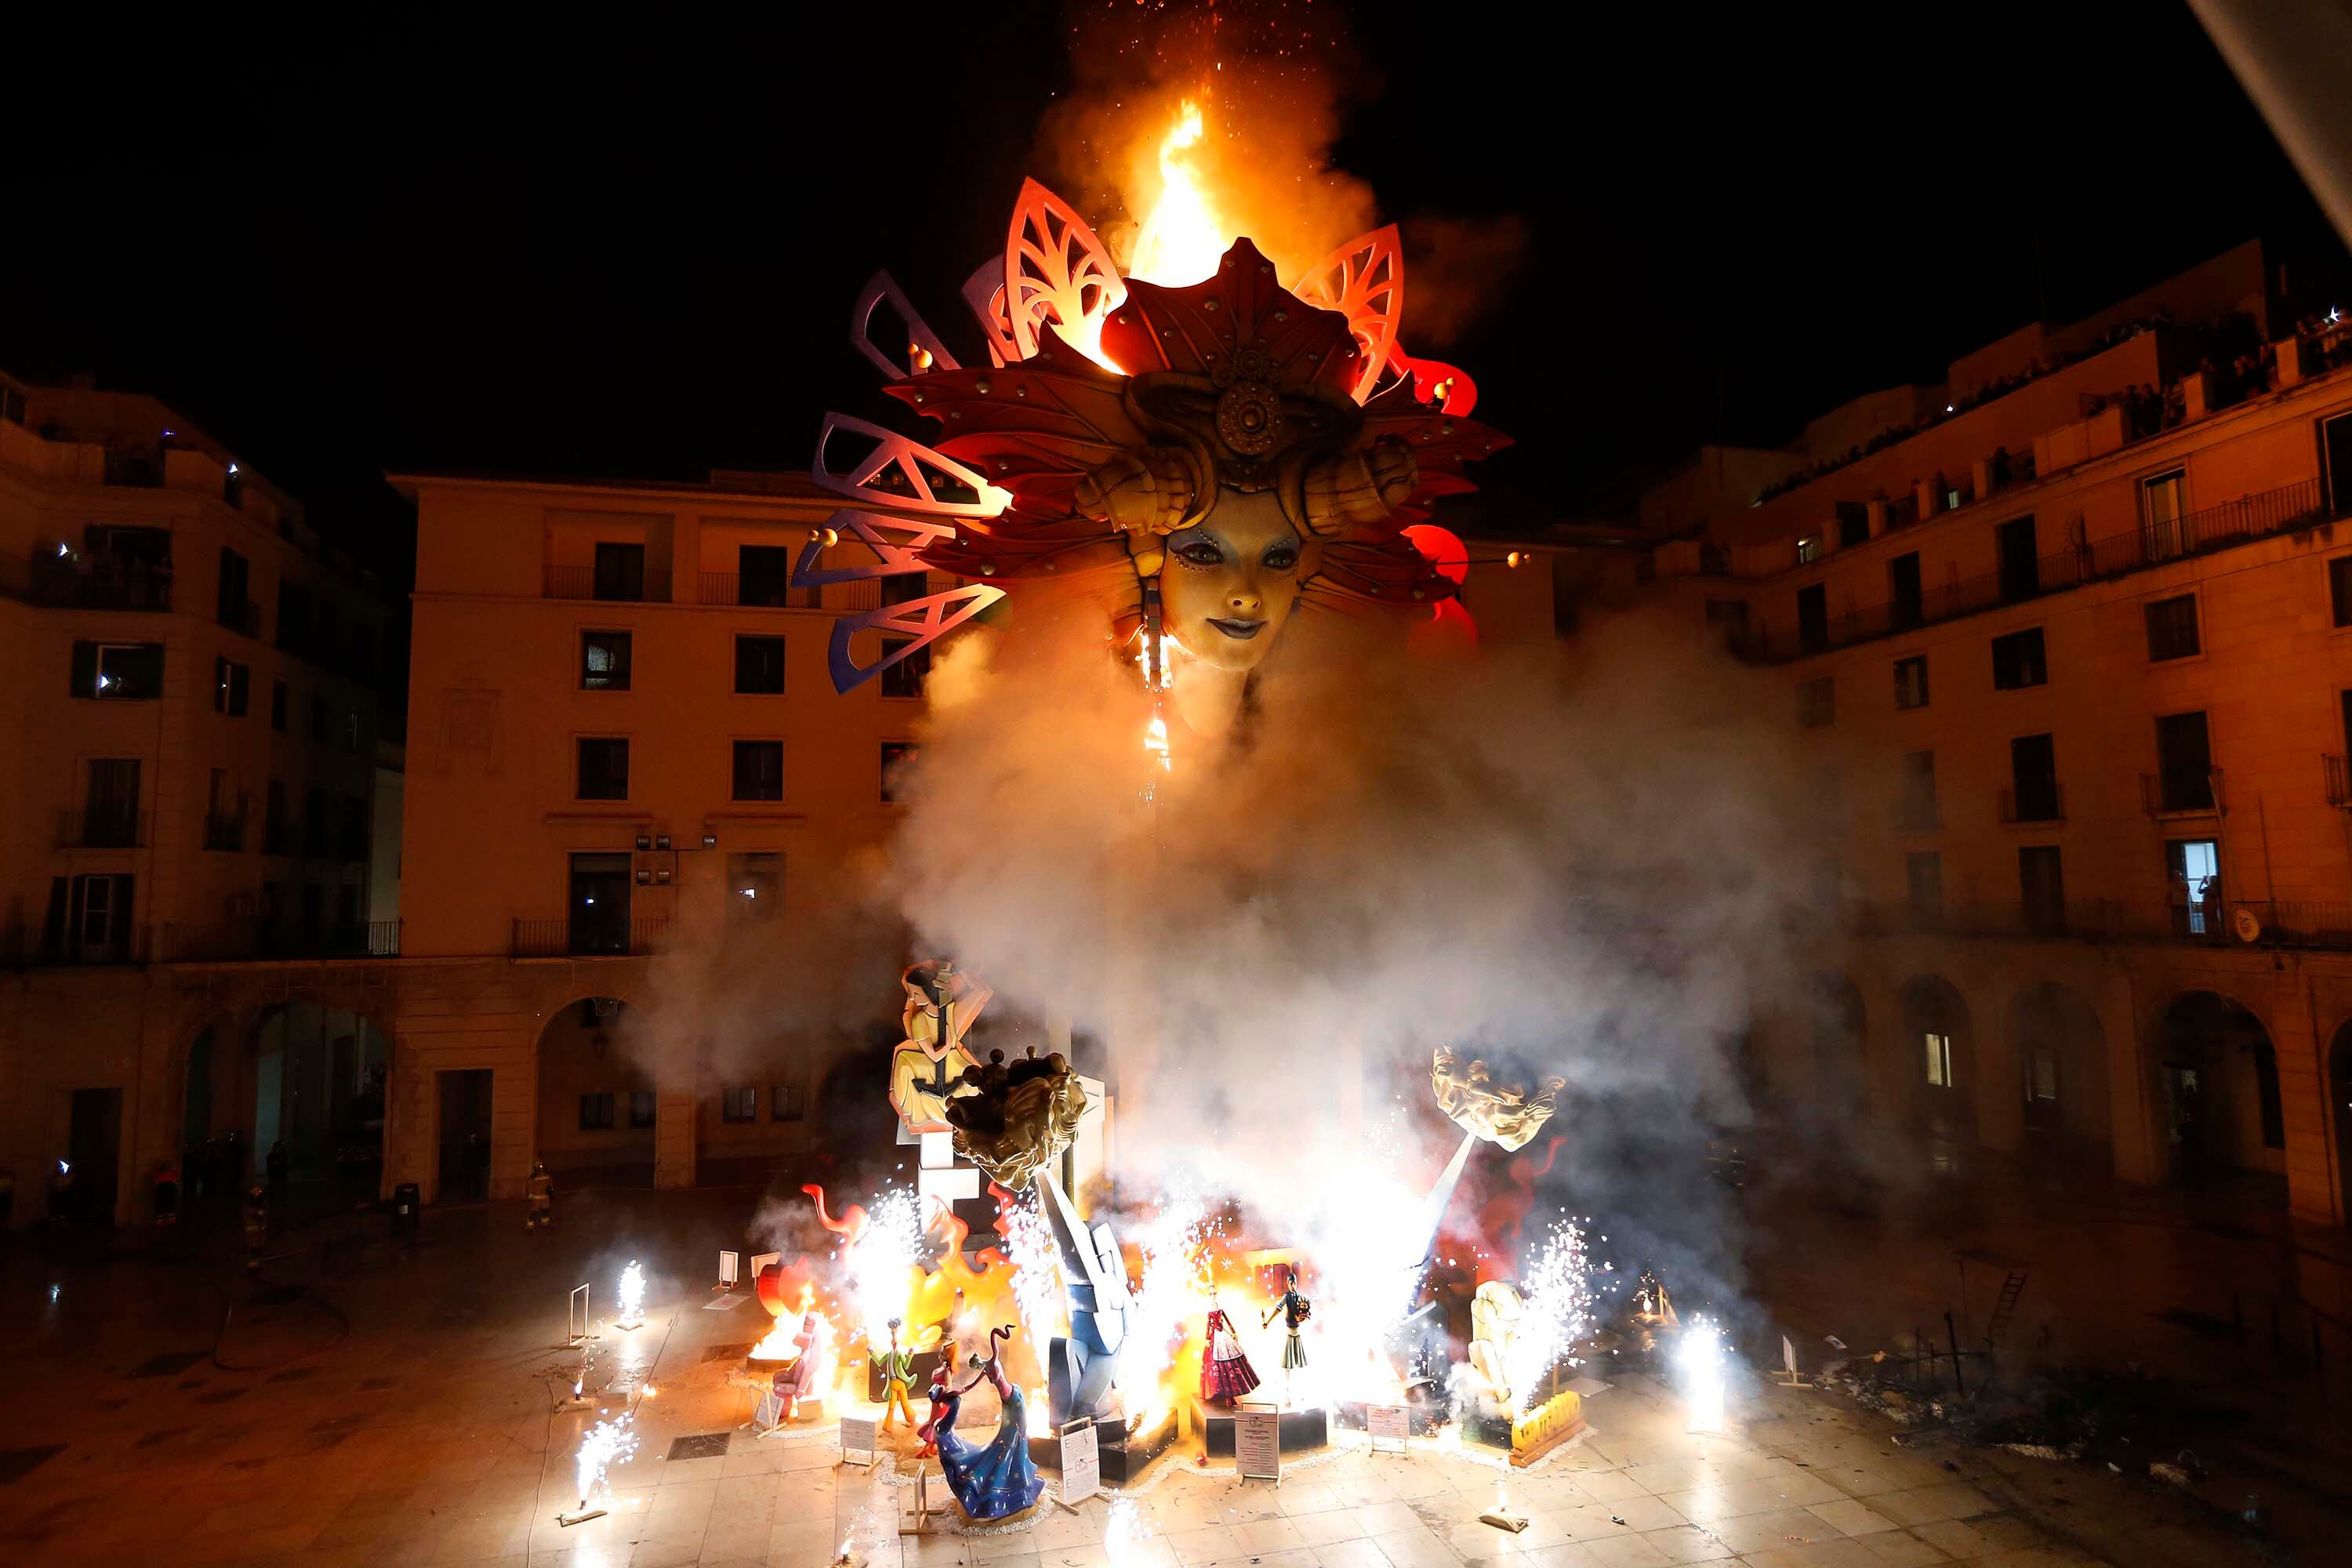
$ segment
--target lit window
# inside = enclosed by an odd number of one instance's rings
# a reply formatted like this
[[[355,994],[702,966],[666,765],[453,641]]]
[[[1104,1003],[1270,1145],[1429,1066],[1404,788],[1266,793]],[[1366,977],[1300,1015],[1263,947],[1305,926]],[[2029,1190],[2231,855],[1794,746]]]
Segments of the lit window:
[[[1927,1079],[1929,1085],[1948,1089],[1954,1087],[1951,1038],[1948,1034],[1928,1032],[1924,1035]]]
[[[1797,561],[1800,565],[1811,563],[1819,559],[1822,552],[1822,537],[1818,535],[1809,535],[1799,539],[1796,542]]]

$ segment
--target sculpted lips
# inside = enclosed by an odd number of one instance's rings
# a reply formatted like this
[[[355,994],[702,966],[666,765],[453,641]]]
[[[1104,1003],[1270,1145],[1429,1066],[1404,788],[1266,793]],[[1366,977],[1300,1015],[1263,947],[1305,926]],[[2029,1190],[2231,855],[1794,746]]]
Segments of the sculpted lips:
[[[1265,621],[1212,618],[1207,623],[1226,637],[1237,640],[1247,640],[1258,635],[1265,629]]]

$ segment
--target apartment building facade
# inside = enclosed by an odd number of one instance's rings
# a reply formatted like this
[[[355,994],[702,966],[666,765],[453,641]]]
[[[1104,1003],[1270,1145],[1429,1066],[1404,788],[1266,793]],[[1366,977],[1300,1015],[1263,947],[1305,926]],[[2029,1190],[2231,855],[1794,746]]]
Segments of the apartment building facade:
[[[2014,346],[1958,363],[1945,386],[1899,389],[1819,450],[1783,454],[1789,470],[1759,498],[1723,497],[1703,525],[1651,551],[1639,574],[1732,653],[1782,674],[1843,826],[1811,1009],[1769,1030],[1771,1087],[1787,1100],[1857,1106],[1967,1146],[2085,1163],[2133,1183],[2244,1181],[2248,1199],[2340,1226],[2352,1207],[2352,796],[2344,763],[2352,729],[2352,355],[2333,325],[2216,362],[2216,332],[2263,326],[2262,272],[2240,258],[2233,287],[2226,257],[2075,335],[2080,353],[2018,373]],[[1864,451],[1848,433],[1899,427]]]
[[[320,548],[298,503],[155,398],[0,379],[0,662],[14,674],[0,700],[0,791],[18,805],[0,821],[0,1057],[9,1079],[0,1121],[0,1159],[26,1192],[66,1159],[85,1166],[84,1202],[127,1205],[153,1162],[234,1125],[325,1145],[338,1094],[347,1105],[368,1071],[369,1042],[352,1014],[271,1012],[205,1063],[193,1093],[185,1086],[190,1039],[158,1045],[224,967],[281,960],[310,963],[396,950],[396,929],[373,923],[369,893],[385,600],[362,573]],[[278,1102],[245,1116],[267,1079]],[[168,1098],[147,1092],[158,1072],[176,1084]]]

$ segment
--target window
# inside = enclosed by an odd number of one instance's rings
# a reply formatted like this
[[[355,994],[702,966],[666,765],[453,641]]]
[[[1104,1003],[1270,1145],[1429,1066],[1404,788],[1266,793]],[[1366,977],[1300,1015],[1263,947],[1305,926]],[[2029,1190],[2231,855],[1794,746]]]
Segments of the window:
[[[216,618],[219,624],[251,635],[256,629],[249,601],[250,583],[248,560],[238,552],[224,547],[219,553],[219,570],[216,589]]]
[[[1799,590],[1796,595],[1800,648],[1803,651],[1819,651],[1829,647],[1829,626],[1825,584],[1816,584]]]
[[[1993,638],[1991,642],[1994,689],[2018,689],[2047,684],[2047,673],[2043,628],[2033,627]]]
[[[225,658],[215,658],[215,710],[235,718],[247,714],[249,691],[248,666]]]
[[[1939,922],[1942,906],[1940,853],[1931,850],[1909,853],[1906,859],[1908,906],[1913,919],[1918,925],[1931,929]]]
[[[2352,626],[2352,554],[2331,559],[2327,564],[2334,626],[2340,627]]]
[[[2171,534],[2185,513],[2185,470],[2177,469],[2145,479],[2140,483],[2141,517],[2144,529],[2154,538]]]
[[[2063,816],[2062,800],[2055,774],[2053,738],[2047,733],[2017,737],[2011,741],[2012,784],[2005,804],[2004,820],[2014,822],[2041,822],[2059,820]]]
[[[788,605],[792,552],[788,547],[766,545],[739,545],[739,603],[745,605],[780,607]]]
[[[2151,662],[2191,657],[2200,652],[2195,595],[2186,595],[2150,602],[2145,607],[2148,656]]]
[[[925,644],[884,670],[881,677],[882,695],[887,698],[919,700],[922,697],[929,662],[929,647]],[[905,639],[885,642],[885,656],[910,646]]]
[[[2166,850],[2168,897],[2175,936],[2194,937],[2221,934],[2221,892],[2219,873],[2219,840],[2211,838],[2167,840]]]
[[[271,778],[267,785],[265,824],[265,853],[271,855],[288,855],[293,852],[288,784],[282,779]]]
[[[1951,1037],[1948,1034],[1927,1032],[1923,1036],[1926,1063],[1926,1080],[1931,1086],[1946,1089],[1955,1088]]]
[[[323,744],[328,741],[329,706],[327,699],[323,694],[314,694],[310,701],[310,737],[312,742]]]
[[[2339,517],[2352,513],[2352,415],[2344,415],[2326,420],[2321,426],[2322,446],[2330,501],[2330,515]]]
[[[163,645],[152,643],[129,644],[77,641],[74,645],[69,692],[76,698],[112,700],[148,700],[160,697],[163,663]]]
[[[2031,514],[2001,523],[1996,530],[2000,586],[2002,598],[2012,600],[2030,597],[2039,593],[2039,564],[2034,518]]]
[[[140,846],[141,759],[99,759],[89,761],[86,781],[83,817],[78,833],[69,836],[73,843],[83,847],[128,847]]]
[[[1920,560],[1916,552],[1894,557],[1888,563],[1890,615],[1890,626],[1894,629],[1915,627],[1924,623],[1924,597]]]
[[[2211,756],[2206,713],[2200,711],[2158,717],[2156,721],[2158,759],[2157,784],[2157,809],[2163,811],[2206,811],[2214,807]]]
[[[721,1121],[733,1124],[750,1123],[756,1121],[758,1098],[755,1088],[730,1088],[720,1090]]]
[[[1902,760],[1897,807],[1898,826],[1909,831],[1932,831],[1938,826],[1934,752],[1928,751],[1907,752]]]
[[[1926,655],[1896,659],[1894,665],[1895,704],[1899,710],[1926,707],[1929,701],[1928,667]]]
[[[1801,681],[1797,688],[1797,716],[1799,724],[1805,728],[1823,727],[1833,723],[1835,718],[1834,679],[1825,676]]]
[[[275,647],[281,651],[307,654],[310,645],[312,624],[312,599],[307,588],[297,583],[281,581],[278,590],[275,630]]]
[[[577,741],[577,798],[583,800],[625,800],[628,795],[629,742],[625,738],[583,737]]]
[[[306,857],[322,857],[327,854],[329,846],[329,827],[326,801],[326,792],[323,787],[314,787],[307,790],[304,816],[303,852]]]
[[[781,914],[782,857],[776,852],[730,852],[728,857],[729,921],[740,925],[762,923],[776,918]]]
[[[580,681],[583,690],[630,690],[633,641],[631,633],[612,631],[590,631],[583,633]]]
[[[2042,935],[2059,935],[2066,928],[2061,852],[2057,846],[2028,846],[2019,849],[2021,897],[2025,925],[2030,931]]]
[[[805,1114],[804,1092],[798,1086],[780,1085],[772,1087],[771,1100],[771,1121],[779,1122],[802,1121]]]
[[[736,638],[735,692],[739,694],[782,694],[784,689],[785,638],[774,636],[740,636]]]
[[[568,951],[572,954],[626,953],[630,945],[631,857],[626,853],[574,853],[569,858],[570,889]]]
[[[656,1090],[639,1089],[630,1092],[629,1125],[632,1130],[652,1129],[656,1125],[657,1101]]]
[[[897,803],[900,798],[900,784],[906,769],[909,767],[919,754],[919,749],[911,742],[900,741],[884,741],[879,745],[879,799],[886,804]]]
[[[1840,546],[1853,546],[1867,543],[1869,537],[1868,509],[1864,503],[1840,501],[1835,506]]]
[[[739,801],[782,801],[783,793],[782,741],[738,741],[733,742],[732,799]]]
[[[579,1130],[583,1131],[610,1131],[614,1126],[615,1095],[611,1092],[583,1093],[580,1097]]]
[[[1796,563],[1801,565],[1811,564],[1822,557],[1822,537],[1816,534],[1801,537],[1796,541]]]
[[[82,963],[116,963],[130,956],[134,879],[130,875],[100,874],[53,879],[49,917],[50,950],[63,960]]]
[[[289,727],[289,694],[288,685],[283,680],[273,680],[271,697],[271,727],[275,731],[285,732]]]
[[[361,721],[358,710],[347,707],[344,715],[343,736],[345,751],[355,753],[362,750]]]
[[[2048,1045],[2035,1045],[2029,1050],[2027,1098],[2033,1102],[2054,1103],[2060,1099],[2058,1052]]]
[[[593,596],[603,601],[639,601],[645,598],[645,548],[644,544],[600,542],[595,544]]]

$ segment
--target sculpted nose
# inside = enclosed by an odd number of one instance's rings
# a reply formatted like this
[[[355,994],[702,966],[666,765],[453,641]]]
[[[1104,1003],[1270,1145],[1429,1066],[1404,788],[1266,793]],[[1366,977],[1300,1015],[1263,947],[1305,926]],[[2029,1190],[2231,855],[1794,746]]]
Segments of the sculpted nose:
[[[1255,584],[1236,588],[1230,592],[1227,597],[1227,606],[1237,612],[1254,616],[1261,612],[1263,600]]]

